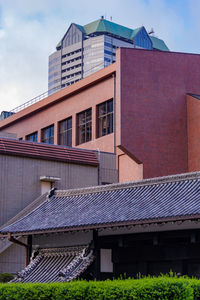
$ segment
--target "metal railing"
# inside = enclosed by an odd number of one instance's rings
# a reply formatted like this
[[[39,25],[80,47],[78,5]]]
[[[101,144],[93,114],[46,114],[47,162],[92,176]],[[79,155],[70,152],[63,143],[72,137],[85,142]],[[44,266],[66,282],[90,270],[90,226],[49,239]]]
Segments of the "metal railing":
[[[60,85],[47,91],[43,93],[20,105],[8,112],[5,112],[3,111],[0,116],[0,120],[4,119],[34,104],[40,101],[58,91],[66,87],[67,86],[63,86],[63,87]],[[99,63],[101,64],[96,65],[90,69],[85,71],[84,74],[86,74],[90,72],[94,69],[99,67],[102,68],[104,67],[104,62]],[[74,78],[70,78],[69,80],[65,82],[65,84],[72,81],[73,79]],[[90,74],[87,75],[83,77],[86,77],[90,75]]]
[[[21,105],[18,106],[9,112],[13,113],[16,113],[28,107],[33,104],[42,100],[50,95],[51,95],[56,92],[62,89],[62,88],[63,87],[59,86],[57,87],[56,87],[43,93],[38,96],[37,96],[26,102]]]

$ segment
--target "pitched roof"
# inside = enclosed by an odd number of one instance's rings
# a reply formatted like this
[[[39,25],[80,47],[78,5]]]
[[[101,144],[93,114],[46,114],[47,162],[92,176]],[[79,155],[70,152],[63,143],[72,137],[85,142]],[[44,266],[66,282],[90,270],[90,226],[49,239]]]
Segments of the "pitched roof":
[[[89,35],[93,33],[102,32],[108,33],[131,40],[134,30],[107,20],[105,19],[99,19],[97,20],[92,22],[84,26],[83,27],[86,34],[87,35]]]
[[[0,154],[14,155],[18,156],[31,157],[33,158],[49,160],[66,162],[78,164],[85,164],[97,166],[98,164],[98,160],[95,151],[85,150],[76,148],[61,146],[51,145],[42,143],[38,143],[26,141],[20,141],[16,139],[0,138]]]
[[[143,28],[141,27],[134,29],[132,29],[104,19],[99,19],[83,26],[73,23],[86,35],[90,35],[96,33],[102,33],[109,34],[123,38],[132,42],[137,33]],[[169,51],[168,47],[166,45],[163,40],[160,39],[149,35],[150,38],[153,44],[153,48],[158,50]],[[58,49],[61,45],[61,41],[60,41],[57,46]]]
[[[169,51],[169,49],[166,45],[164,41],[156,37],[152,36],[149,35],[150,38],[153,44],[153,48],[158,50],[165,51]]]
[[[31,261],[29,265],[16,276],[12,282],[21,282],[25,283],[30,282],[34,283],[37,282],[43,283],[56,282],[70,281],[76,278],[87,269],[87,268],[92,262],[94,258],[91,251],[87,255],[88,246],[78,246],[76,247],[50,248],[45,249],[41,249],[36,257]]]
[[[200,182],[200,172],[171,176],[123,184],[118,184],[67,191],[56,191],[55,195],[49,200],[45,201],[28,214],[22,218],[8,226],[4,227],[0,232],[3,234],[10,232],[13,234],[25,234],[33,232],[38,233],[46,232],[78,230],[139,224],[163,222],[173,220],[200,218],[200,204],[199,200]]]

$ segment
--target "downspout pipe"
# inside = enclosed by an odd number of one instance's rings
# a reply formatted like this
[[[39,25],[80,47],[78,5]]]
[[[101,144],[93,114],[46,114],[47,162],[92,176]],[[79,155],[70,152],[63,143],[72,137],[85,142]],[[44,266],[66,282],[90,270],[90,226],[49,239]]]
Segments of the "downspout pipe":
[[[13,237],[12,236],[10,232],[8,232],[8,240],[11,242],[19,245],[25,247],[26,251],[25,254],[26,252],[25,259],[25,266],[27,266],[29,262],[29,251],[30,247],[29,245],[22,242],[18,240]]]

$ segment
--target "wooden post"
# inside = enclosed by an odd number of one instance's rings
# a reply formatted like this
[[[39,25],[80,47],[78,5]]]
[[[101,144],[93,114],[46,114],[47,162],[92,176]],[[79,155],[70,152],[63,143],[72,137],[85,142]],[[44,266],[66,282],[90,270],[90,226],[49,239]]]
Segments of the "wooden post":
[[[95,229],[93,231],[93,250],[95,258],[94,265],[94,278],[98,280],[100,279],[100,252],[98,240],[98,231],[99,230]]]

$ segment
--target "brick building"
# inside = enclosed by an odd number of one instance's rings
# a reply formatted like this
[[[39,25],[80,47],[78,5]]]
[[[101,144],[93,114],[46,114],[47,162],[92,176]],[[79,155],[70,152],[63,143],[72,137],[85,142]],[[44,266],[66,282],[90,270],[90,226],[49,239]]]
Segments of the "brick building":
[[[200,55],[194,54],[178,53],[125,48],[121,48],[117,50],[115,63],[44,99],[11,116],[4,120],[0,121],[0,130],[15,133],[19,139],[32,140],[45,143],[64,144],[75,147],[113,152],[117,154],[117,167],[119,171],[119,182],[153,177],[200,170],[198,139],[200,125],[199,121],[200,69]]]

